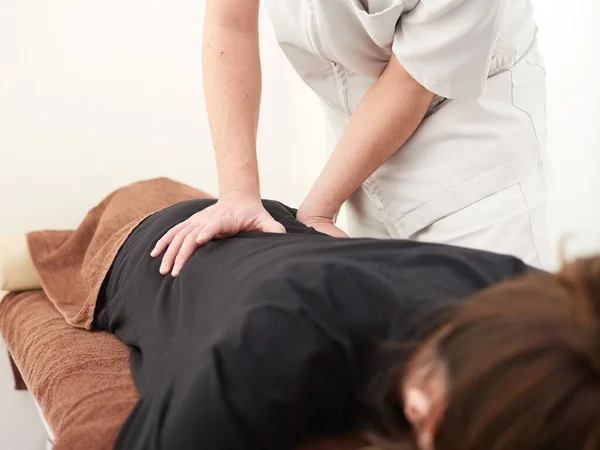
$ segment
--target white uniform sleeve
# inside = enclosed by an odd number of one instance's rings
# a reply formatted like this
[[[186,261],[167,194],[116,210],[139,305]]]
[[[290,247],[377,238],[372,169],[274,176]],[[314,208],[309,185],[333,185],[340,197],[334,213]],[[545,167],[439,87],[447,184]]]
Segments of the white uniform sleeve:
[[[396,29],[393,46],[393,52],[403,67],[422,85],[437,95],[450,99],[465,98],[475,98],[481,95],[485,86],[494,50],[500,33],[506,0],[420,0],[414,8],[402,15]]]

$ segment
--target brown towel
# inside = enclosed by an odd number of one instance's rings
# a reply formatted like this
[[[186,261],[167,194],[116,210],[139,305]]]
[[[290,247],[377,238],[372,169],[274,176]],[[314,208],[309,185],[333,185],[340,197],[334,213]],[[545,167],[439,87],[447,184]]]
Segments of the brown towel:
[[[36,400],[56,438],[54,450],[108,450],[112,448],[118,432],[137,400],[137,394],[130,374],[127,348],[112,335],[102,332],[90,332],[69,326],[41,291],[31,291],[18,294],[10,294],[0,305],[0,330],[7,347],[32,394]]]
[[[27,234],[27,240],[31,256],[40,278],[42,286],[48,297],[63,316],[68,324],[79,328],[90,329],[97,296],[103,280],[120,247],[131,232],[145,217],[159,210],[179,202],[196,198],[210,198],[208,194],[188,186],[166,178],[158,178],[131,184],[115,191],[89,212],[77,230],[59,231],[37,231]]]

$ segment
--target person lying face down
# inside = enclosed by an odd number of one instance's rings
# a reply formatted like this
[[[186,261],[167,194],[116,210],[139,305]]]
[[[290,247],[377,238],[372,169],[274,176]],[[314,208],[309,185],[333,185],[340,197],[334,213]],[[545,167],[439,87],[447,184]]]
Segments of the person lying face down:
[[[196,250],[177,277],[159,274],[161,259],[149,256],[158,239],[172,227],[216,200],[194,200],[174,205],[144,219],[122,246],[105,280],[95,312],[94,327],[110,331],[131,348],[131,370],[140,398],[118,437],[115,449],[154,449],[277,450],[294,449],[313,437],[360,431],[382,445],[408,441],[421,450],[529,450],[600,449],[600,258],[576,261],[555,275],[531,269],[515,257],[450,246],[396,240],[342,239],[321,234],[295,220],[295,211],[277,202],[263,201],[269,213],[286,228],[287,233],[243,233],[227,239],[212,241]]]

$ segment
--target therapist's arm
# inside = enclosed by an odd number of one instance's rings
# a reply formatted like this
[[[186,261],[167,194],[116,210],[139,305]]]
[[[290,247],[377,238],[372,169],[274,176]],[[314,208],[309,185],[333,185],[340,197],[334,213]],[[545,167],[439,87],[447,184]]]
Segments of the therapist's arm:
[[[214,205],[195,214],[188,219],[176,225],[161,237],[151,253],[154,258],[163,255],[160,272],[177,276],[196,248],[215,238],[223,238],[242,232],[285,232],[284,227],[273,219],[261,204],[256,147],[262,80],[260,63],[258,22],[259,0],[206,0],[203,46],[203,74],[206,105],[216,159],[219,184],[219,201]]]
[[[259,180],[256,149],[257,132],[262,85],[258,24],[259,0],[207,0],[206,5],[203,42],[203,77],[206,107],[217,164],[220,198],[234,191],[246,192],[259,199]]]
[[[341,138],[326,165],[298,211],[298,219],[306,224],[319,229],[319,224],[330,222],[341,206],[364,181],[405,143],[415,131],[423,119],[434,95],[415,80],[400,64],[394,55],[387,67],[373,86],[364,97],[351,118]]]

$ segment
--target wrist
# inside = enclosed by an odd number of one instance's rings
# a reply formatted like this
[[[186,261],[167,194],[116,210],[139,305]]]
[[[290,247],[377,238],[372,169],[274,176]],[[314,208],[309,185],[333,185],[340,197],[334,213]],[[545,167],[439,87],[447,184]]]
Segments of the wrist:
[[[233,194],[243,194],[260,198],[260,182],[257,161],[255,156],[256,152],[230,152],[224,155],[222,151],[218,154],[217,161],[217,172],[219,184],[219,194],[221,197]]]
[[[328,207],[326,205],[320,204],[316,202],[312,203],[309,199],[306,199],[300,206],[297,213],[297,219],[301,221],[305,219],[322,219],[329,220],[333,221],[339,210],[340,209],[332,206]]]
[[[219,183],[219,195],[221,198],[226,197],[242,197],[250,199],[260,200],[260,187],[258,177],[248,177],[240,176],[232,183]]]
[[[246,202],[260,202],[261,198],[260,193],[258,189],[234,188],[235,189],[224,190],[220,190],[219,199],[233,199],[242,200]]]

